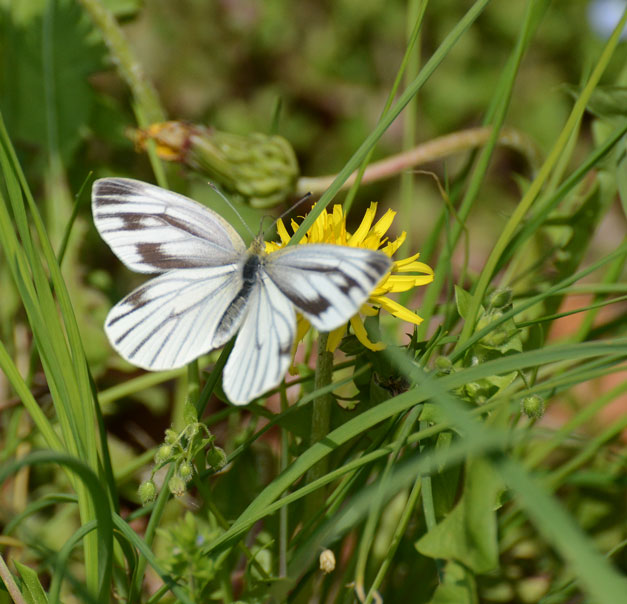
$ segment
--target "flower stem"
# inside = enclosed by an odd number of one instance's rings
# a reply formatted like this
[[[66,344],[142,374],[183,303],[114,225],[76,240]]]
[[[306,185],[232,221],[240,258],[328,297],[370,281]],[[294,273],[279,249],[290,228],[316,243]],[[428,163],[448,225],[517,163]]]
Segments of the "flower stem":
[[[140,63],[135,56],[113,14],[106,8],[100,0],[79,0],[100,32],[108,48],[121,76],[126,82],[132,92],[136,104],[140,110],[140,114],[146,122],[145,126],[152,123],[165,121],[165,113],[161,105],[157,92],[146,75]]]
[[[312,407],[312,418],[310,436],[310,446],[324,438],[329,433],[331,409],[333,398],[331,394],[327,393],[315,398]],[[331,383],[333,364],[333,354],[327,350],[328,333],[320,333],[318,340],[318,351],[315,378],[315,389],[317,390]],[[325,501],[325,489],[318,489],[310,494],[305,500],[305,518],[310,518],[323,508]],[[315,465],[307,472],[305,483],[309,484],[326,475],[328,468],[328,456],[324,456],[322,460]]]

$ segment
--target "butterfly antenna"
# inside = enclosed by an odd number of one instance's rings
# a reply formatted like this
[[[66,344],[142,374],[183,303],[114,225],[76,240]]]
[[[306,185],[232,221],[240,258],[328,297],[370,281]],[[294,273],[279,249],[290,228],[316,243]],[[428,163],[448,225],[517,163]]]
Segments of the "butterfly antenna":
[[[293,205],[291,206],[285,211],[277,218],[273,222],[267,230],[273,228],[278,222],[280,220],[293,211],[299,206],[303,203],[308,200],[312,197],[312,193],[308,192],[300,199]]]
[[[209,186],[220,196],[233,211],[239,219],[253,239],[256,237],[235,206],[213,182],[208,181]]]

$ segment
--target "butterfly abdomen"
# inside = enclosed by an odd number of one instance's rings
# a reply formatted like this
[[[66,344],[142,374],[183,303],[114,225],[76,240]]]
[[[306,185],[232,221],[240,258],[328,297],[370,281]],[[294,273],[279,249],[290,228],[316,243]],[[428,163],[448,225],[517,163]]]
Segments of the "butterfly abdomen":
[[[234,334],[238,329],[244,315],[251,291],[259,278],[259,273],[261,265],[261,258],[256,254],[250,254],[242,266],[242,286],[225,311],[218,324],[214,338],[215,347],[219,347],[226,343]]]

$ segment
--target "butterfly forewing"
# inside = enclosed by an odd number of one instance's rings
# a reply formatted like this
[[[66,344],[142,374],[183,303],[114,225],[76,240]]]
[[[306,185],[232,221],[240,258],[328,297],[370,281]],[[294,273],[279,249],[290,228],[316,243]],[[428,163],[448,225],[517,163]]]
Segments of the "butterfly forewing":
[[[133,271],[148,273],[163,272],[172,269],[217,266],[234,262],[245,253],[246,248],[241,238],[228,222],[214,212],[189,198],[137,180],[121,178],[105,178],[96,181],[93,186],[92,199],[94,222],[101,235],[118,257]]]
[[[106,333],[115,349],[126,359],[135,365],[151,370],[164,370],[182,366],[217,346],[213,342],[218,321],[241,287],[240,269],[236,263],[222,266],[171,271],[152,279],[132,292],[112,308],[105,322]]]
[[[223,389],[230,401],[236,404],[245,404],[249,402],[280,383],[290,364],[292,348],[296,327],[295,311],[291,302],[281,292],[267,275],[260,270],[256,287],[251,290],[248,302],[248,308],[223,373]]]
[[[322,244],[312,244],[284,248],[269,255],[264,265],[268,274],[281,291],[309,321],[319,331],[330,331],[342,325],[355,315],[377,284],[391,267],[391,260],[380,252],[359,248]]]

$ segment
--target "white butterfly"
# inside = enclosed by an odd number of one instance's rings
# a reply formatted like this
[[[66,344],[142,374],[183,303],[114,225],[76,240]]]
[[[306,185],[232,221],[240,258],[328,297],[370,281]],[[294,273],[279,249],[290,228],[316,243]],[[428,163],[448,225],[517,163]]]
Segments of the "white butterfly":
[[[223,373],[223,390],[234,404],[245,404],[279,384],[289,366],[296,327],[296,309],[319,331],[330,331],[340,326],[355,314],[391,266],[391,260],[382,253],[366,249],[325,244],[294,245],[266,254],[262,237],[255,239],[249,249],[231,225],[216,213],[189,198],[140,181],[122,178],[104,178],[93,183],[92,208],[95,225],[103,238],[122,262],[132,270],[144,273],[163,273],[136,289],[112,308],[105,322],[105,331],[114,348],[132,364],[150,370],[163,370],[183,366],[208,351],[221,347],[239,332]]]

